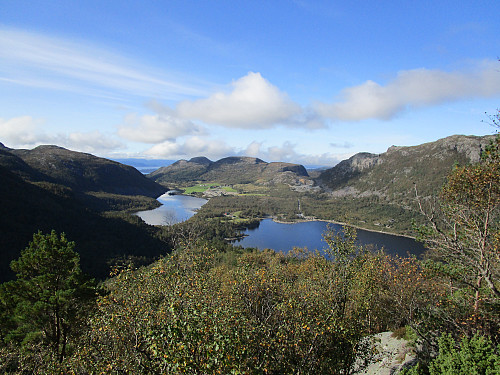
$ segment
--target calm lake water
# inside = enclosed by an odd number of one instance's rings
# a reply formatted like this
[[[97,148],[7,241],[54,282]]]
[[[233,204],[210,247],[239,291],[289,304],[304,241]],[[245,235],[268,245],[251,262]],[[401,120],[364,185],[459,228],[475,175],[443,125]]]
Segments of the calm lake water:
[[[152,210],[142,211],[135,213],[147,223],[151,225],[170,225],[184,221],[192,217],[201,206],[208,201],[205,199],[182,195],[169,195],[168,192],[157,199],[163,205]]]
[[[310,250],[322,250],[327,247],[321,235],[327,230],[328,224],[336,230],[340,230],[342,226],[319,221],[303,222],[292,224],[277,223],[269,219],[261,220],[259,227],[252,229],[248,229],[242,232],[248,236],[234,243],[246,247],[254,247],[262,250],[268,248],[278,251],[287,252],[295,247],[306,248]],[[171,195],[167,193],[158,198],[163,205],[155,209],[147,211],[143,211],[136,213],[147,223],[153,225],[170,225],[187,220],[195,214],[197,210],[208,201],[204,199],[181,195]],[[371,244],[379,249],[384,248],[388,254],[405,256],[409,253],[417,256],[422,254],[424,250],[423,245],[410,238],[367,231],[359,229],[357,230],[359,242],[364,245]]]
[[[277,223],[270,219],[261,220],[259,227],[254,229],[247,229],[242,233],[249,235],[236,243],[244,247],[254,247],[262,250],[268,248],[278,251],[287,252],[295,247],[305,248],[306,247],[310,250],[323,250],[328,246],[321,236],[327,229],[328,224],[336,231],[343,229],[341,225],[334,224],[318,221],[304,222],[292,224]],[[364,245],[371,244],[379,249],[383,248],[388,254],[404,256],[410,254],[418,256],[423,253],[424,249],[422,244],[410,238],[362,230],[358,228],[357,233],[359,242]]]

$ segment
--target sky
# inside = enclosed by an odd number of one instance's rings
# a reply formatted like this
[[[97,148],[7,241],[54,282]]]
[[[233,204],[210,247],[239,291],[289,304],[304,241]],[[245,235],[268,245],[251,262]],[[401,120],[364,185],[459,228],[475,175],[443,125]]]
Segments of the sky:
[[[487,119],[500,108],[500,2],[496,0],[426,1],[398,1],[212,0],[142,0],[138,1],[112,0],[0,0],[0,142],[11,148],[32,148],[41,144],[51,144],[108,158],[132,157],[174,160],[202,156],[215,160],[228,156],[252,156],[268,161],[281,161],[311,165],[332,166],[358,152],[383,153],[392,145],[410,146],[432,141],[455,134],[484,135],[496,132]]]

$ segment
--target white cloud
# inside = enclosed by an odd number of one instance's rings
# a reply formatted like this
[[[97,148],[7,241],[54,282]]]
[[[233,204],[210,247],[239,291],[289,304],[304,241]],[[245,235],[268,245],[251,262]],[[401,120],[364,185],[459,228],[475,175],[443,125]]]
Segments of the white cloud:
[[[39,128],[43,121],[34,119],[29,116],[23,116],[5,120],[0,118],[0,141],[10,148],[21,148],[30,149],[39,145],[52,144],[67,148],[76,151],[93,153],[94,154],[105,154],[109,152],[123,147],[122,143],[98,131],[86,132],[74,132],[66,134],[49,135]]]
[[[115,150],[123,148],[124,146],[121,142],[103,134],[98,131],[94,131],[85,133],[79,132],[70,133],[66,136],[58,136],[59,144],[76,151],[86,152],[98,155],[107,154]]]
[[[36,129],[41,122],[36,120],[29,116],[23,116],[5,120],[0,118],[0,141],[9,145],[12,147],[24,147],[27,145],[31,145],[36,143],[38,139],[35,133]]]
[[[235,155],[236,153],[234,149],[221,140],[210,140],[195,136],[187,138],[183,143],[170,140],[157,144],[146,151],[143,154],[156,158],[169,158],[173,159],[190,158],[196,156],[204,156],[210,159],[215,160],[231,155]]]
[[[245,155],[249,156],[258,157],[266,161],[284,161],[291,162],[299,157],[299,156],[295,150],[296,145],[292,144],[293,143],[287,141],[282,144],[282,146],[270,146],[266,148],[263,147],[263,142],[255,142],[255,141],[248,145],[244,153]]]
[[[341,95],[341,101],[329,104],[319,103],[314,107],[321,116],[337,120],[354,121],[371,118],[384,119],[389,119],[410,107],[422,107],[436,105],[446,102],[479,97],[489,97],[500,96],[500,75],[498,61],[485,61],[466,71],[447,72],[438,70],[418,69],[399,72],[396,78],[384,86],[370,80],[360,85],[344,89]]]
[[[232,83],[232,89],[229,93],[218,92],[205,99],[193,101],[183,101],[178,104],[177,109],[179,116],[192,119],[198,119],[206,123],[221,125],[228,127],[253,129],[260,128],[267,128],[280,123],[285,124],[302,112],[300,106],[290,100],[288,96],[257,73],[251,72]]]
[[[240,155],[256,157],[269,162],[277,161],[294,163],[306,165],[310,165],[333,166],[346,157],[346,154],[334,154],[330,153],[316,154],[303,154],[296,151],[296,145],[289,142],[285,142],[280,146],[274,146],[264,147],[264,142],[252,141],[246,148],[246,149],[239,153]],[[348,154],[347,158],[353,155],[352,154]]]
[[[185,78],[184,80],[175,79],[164,72],[142,64],[118,54],[114,54],[104,48],[77,41],[7,28],[0,28],[0,58],[2,62],[0,69],[0,81],[27,86],[74,92],[93,96],[118,98],[127,95],[179,100],[188,96],[205,94],[204,85]]]
[[[289,142],[285,142],[280,146],[272,145],[274,146],[265,147],[263,142],[252,141],[246,148],[238,150],[230,146],[224,140],[210,140],[195,136],[188,138],[183,142],[168,140],[153,146],[143,153],[149,157],[156,158],[179,159],[189,159],[196,156],[204,156],[214,161],[229,156],[245,156],[256,157],[268,162],[280,161],[306,165],[333,166],[342,160],[352,156],[352,153],[348,154],[335,154],[331,153],[315,154],[303,154],[296,151],[296,145]]]
[[[169,140],[174,140],[179,137],[189,135],[204,134],[204,129],[200,126],[188,120],[181,119],[170,113],[164,107],[163,112],[152,115],[145,115],[139,116],[136,114],[130,114],[125,117],[125,124],[118,128],[118,135],[124,138],[135,142],[154,143],[160,143]]]
[[[334,143],[330,143],[330,146],[334,148],[341,148],[348,149],[354,147],[354,144],[350,142],[344,141],[345,142]]]

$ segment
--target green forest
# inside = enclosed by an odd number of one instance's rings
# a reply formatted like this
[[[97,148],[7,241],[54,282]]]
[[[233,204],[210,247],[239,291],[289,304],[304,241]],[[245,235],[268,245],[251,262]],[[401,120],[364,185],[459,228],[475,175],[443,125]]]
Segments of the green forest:
[[[154,238],[173,250],[154,262],[140,267],[130,262],[117,262],[107,279],[95,280],[81,271],[78,243],[56,230],[34,233],[31,242],[10,265],[15,278],[0,285],[0,373],[12,374],[352,374],[363,370],[376,353],[371,350],[371,339],[376,332],[391,331],[410,340],[419,363],[403,371],[408,374],[500,374],[500,138],[498,134],[477,164],[455,166],[436,200],[419,196],[418,205],[425,222],[413,224],[418,237],[429,249],[424,259],[391,257],[381,252],[370,251],[357,243],[356,229],[346,225],[340,234],[330,230],[323,234],[329,249],[325,255],[296,248],[285,254],[234,247],[223,240],[237,234],[237,224],[225,221],[217,199],[213,199],[191,220],[168,227],[155,228]],[[234,204],[243,217],[254,218],[263,213],[253,197],[238,197]],[[274,197],[259,197],[268,209],[295,214],[296,201]],[[225,197],[225,210],[233,197]],[[309,204],[305,198],[302,204],[305,210]]]

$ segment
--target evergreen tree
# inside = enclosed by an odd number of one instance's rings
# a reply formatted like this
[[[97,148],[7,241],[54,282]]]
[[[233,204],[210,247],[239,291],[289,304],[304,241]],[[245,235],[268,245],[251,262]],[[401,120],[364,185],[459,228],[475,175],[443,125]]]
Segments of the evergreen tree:
[[[19,259],[11,262],[11,268],[16,273],[17,279],[0,286],[0,316],[5,318],[0,332],[3,340],[17,346],[23,351],[27,351],[38,344],[50,348],[51,355],[60,363],[67,354],[68,346],[76,336],[84,323],[86,315],[96,296],[95,282],[87,278],[81,271],[79,264],[79,255],[74,251],[75,243],[67,240],[64,234],[59,235],[54,230],[49,234],[36,233],[27,248],[23,250]]]

